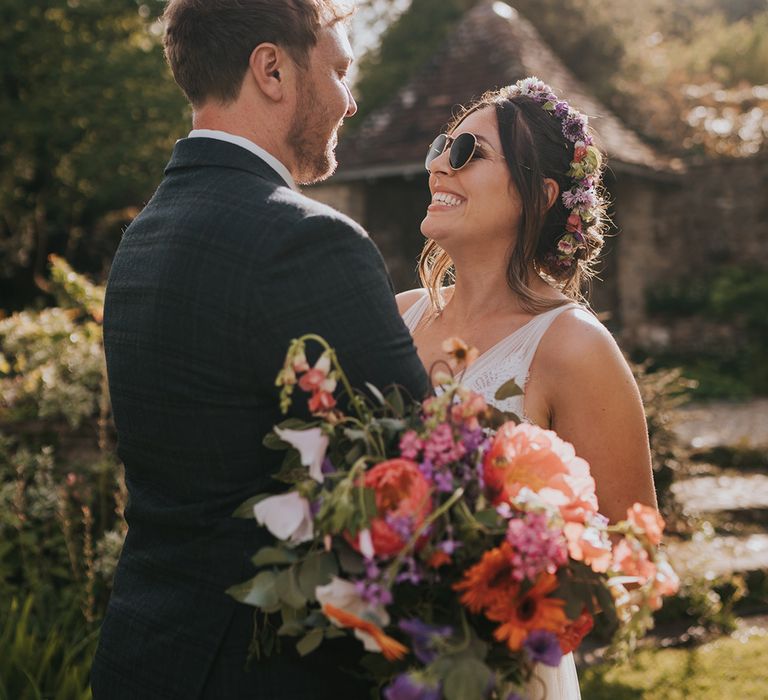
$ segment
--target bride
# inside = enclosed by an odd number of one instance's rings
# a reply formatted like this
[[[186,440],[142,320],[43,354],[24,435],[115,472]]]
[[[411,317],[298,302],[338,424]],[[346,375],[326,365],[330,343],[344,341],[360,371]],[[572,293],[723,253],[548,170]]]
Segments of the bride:
[[[448,360],[446,339],[457,336],[479,350],[479,358],[464,372],[463,383],[499,407],[541,427],[554,430],[590,463],[601,511],[612,521],[622,520],[633,501],[656,505],[644,411],[633,375],[611,335],[581,301],[581,289],[602,246],[606,218],[600,178],[600,154],[593,145],[585,117],[558,98],[543,82],[530,78],[485,95],[456,118],[446,134],[437,136],[426,158],[432,200],[420,229],[427,239],[418,267],[424,288],[398,294],[398,305],[426,368]],[[572,653],[556,668],[538,665],[528,691],[532,699],[569,700],[581,697]],[[495,402],[495,389],[511,378],[525,389],[525,395]],[[441,286],[451,276],[455,285]]]

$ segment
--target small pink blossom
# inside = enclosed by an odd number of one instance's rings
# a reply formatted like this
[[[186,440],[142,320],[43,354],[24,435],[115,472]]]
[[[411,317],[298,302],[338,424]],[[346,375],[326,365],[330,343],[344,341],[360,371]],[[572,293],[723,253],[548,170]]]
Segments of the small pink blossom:
[[[658,545],[661,541],[664,525],[664,521],[656,509],[636,502],[627,512],[627,520],[634,526],[645,533],[652,544]]]
[[[524,579],[534,582],[543,571],[552,574],[567,561],[567,548],[560,529],[550,529],[547,516],[543,513],[525,513],[522,517],[509,520],[506,540],[512,547],[513,552],[510,558],[513,567],[511,577],[518,582]]]
[[[399,445],[401,456],[406,459],[415,460],[417,457],[418,453],[423,447],[424,442],[420,439],[415,431],[411,430],[405,432],[401,438]]]

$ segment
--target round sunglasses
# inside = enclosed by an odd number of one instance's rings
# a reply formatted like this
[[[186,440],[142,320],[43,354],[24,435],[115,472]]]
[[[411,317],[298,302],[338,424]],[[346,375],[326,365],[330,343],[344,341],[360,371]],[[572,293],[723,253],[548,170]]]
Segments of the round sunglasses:
[[[428,171],[430,170],[430,164],[449,147],[449,156],[448,160],[450,168],[455,171],[461,170],[470,162],[478,149],[479,143],[477,136],[471,133],[465,132],[455,137],[450,136],[444,133],[437,136],[430,146],[425,161],[425,166]]]

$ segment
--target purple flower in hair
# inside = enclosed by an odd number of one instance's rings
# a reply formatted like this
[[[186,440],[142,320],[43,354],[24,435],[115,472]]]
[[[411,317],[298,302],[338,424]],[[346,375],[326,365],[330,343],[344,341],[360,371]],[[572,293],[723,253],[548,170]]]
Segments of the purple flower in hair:
[[[555,103],[554,112],[555,116],[559,119],[563,119],[568,116],[570,109],[569,104],[565,101],[559,101]]]
[[[586,129],[588,121],[586,116],[572,109],[563,120],[562,133],[570,142],[583,141],[587,140]]]

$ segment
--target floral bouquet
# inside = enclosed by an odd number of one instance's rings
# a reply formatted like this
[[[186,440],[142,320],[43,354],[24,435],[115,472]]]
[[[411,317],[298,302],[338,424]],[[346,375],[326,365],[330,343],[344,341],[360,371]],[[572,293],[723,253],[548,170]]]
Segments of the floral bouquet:
[[[652,625],[651,612],[661,606],[661,597],[676,592],[678,579],[658,548],[664,523],[654,509],[635,503],[624,521],[611,526],[600,513],[588,464],[552,431],[541,429],[500,412],[444,372],[439,394],[422,402],[408,401],[397,387],[385,394],[368,384],[368,396],[352,389],[331,347],[319,336],[309,335],[293,341],[278,379],[283,412],[289,408],[296,387],[307,393],[314,421],[286,420],[264,439],[267,446],[287,453],[277,478],[289,487],[282,494],[254,496],[236,514],[255,518],[275,536],[275,543],[256,552],[253,562],[259,571],[253,579],[229,589],[232,596],[261,610],[278,637],[296,637],[298,653],[309,654],[326,639],[352,633],[370,653],[363,664],[380,681],[387,699],[463,700],[522,697],[538,663],[557,667],[563,655],[577,648],[598,617],[618,647],[629,645]],[[461,371],[476,353],[455,338],[447,342],[456,370]],[[306,342],[319,342],[324,350],[313,367],[306,361]],[[341,383],[352,415],[340,412],[334,394]],[[521,392],[512,382],[497,391],[498,401]],[[274,645],[265,625],[255,637],[268,647]]]

